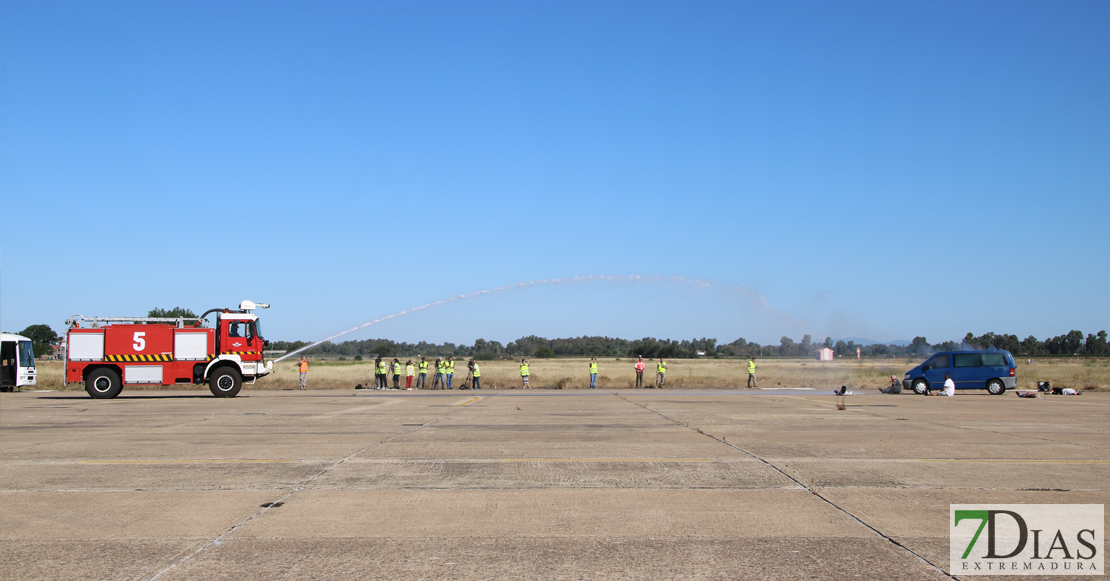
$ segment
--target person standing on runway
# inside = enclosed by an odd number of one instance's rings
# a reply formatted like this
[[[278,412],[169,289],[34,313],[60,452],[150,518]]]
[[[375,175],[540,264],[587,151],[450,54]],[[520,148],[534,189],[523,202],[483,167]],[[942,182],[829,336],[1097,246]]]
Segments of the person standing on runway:
[[[417,380],[417,389],[426,389],[426,378],[428,370],[428,363],[424,357],[422,356],[418,365],[419,374]]]
[[[636,381],[635,388],[643,388],[643,376],[645,368],[645,364],[643,360],[642,356],[640,356],[634,367],[636,374]]]
[[[375,359],[375,367],[376,389],[387,389],[387,366],[380,356]]]
[[[445,365],[441,357],[437,357],[435,364],[436,375],[433,381],[433,385],[432,390],[442,389],[446,389],[445,380]]]
[[[412,383],[415,370],[415,367],[412,360],[408,360],[406,364],[406,390],[412,390]]]
[[[590,380],[590,389],[596,389],[596,382],[598,371],[598,366],[595,358],[591,358],[589,366]]]
[[[299,390],[306,390],[307,375],[309,363],[310,363],[306,356],[302,356],[299,365]]]

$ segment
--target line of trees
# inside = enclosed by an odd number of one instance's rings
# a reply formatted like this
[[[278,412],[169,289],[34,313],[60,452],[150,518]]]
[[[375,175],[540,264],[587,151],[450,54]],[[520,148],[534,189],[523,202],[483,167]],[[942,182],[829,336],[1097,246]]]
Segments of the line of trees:
[[[699,356],[757,356],[813,357],[818,349],[829,347],[840,357],[856,356],[857,347],[862,356],[922,356],[938,351],[997,348],[1022,357],[1049,356],[1110,356],[1110,344],[1105,330],[1085,335],[1076,329],[1065,334],[1042,340],[1031,335],[1022,340],[1012,334],[987,333],[977,336],[969,332],[962,340],[931,343],[924,337],[915,337],[910,344],[903,346],[887,344],[858,345],[852,341],[834,341],[830,336],[816,343],[807,333],[798,342],[784,335],[778,345],[748,342],[744,337],[720,346],[715,338],[682,340],[660,339],[649,337],[636,340],[597,336],[548,339],[532,335],[504,344],[479,338],[471,346],[446,342],[442,344],[397,342],[387,339],[371,339],[336,343],[325,342],[307,351],[331,357],[364,358],[375,355],[390,357],[410,356],[495,358],[500,357],[536,357],[583,356],[602,357],[691,358]],[[52,346],[63,339],[46,324],[30,325],[19,333],[31,339],[37,356],[49,354]],[[196,317],[191,311],[179,307],[172,309],[152,309],[147,315],[153,317]],[[310,344],[304,341],[273,341],[267,349],[292,351]]]
[[[1030,336],[1021,341],[1014,335],[987,333],[979,336],[969,333],[960,341],[944,341],[931,344],[925,337],[917,337],[906,346],[886,344],[858,345],[852,341],[834,341],[830,336],[816,343],[810,335],[805,335],[799,342],[783,335],[778,345],[753,343],[742,338],[719,346],[716,339],[706,338],[686,340],[659,339],[648,337],[636,340],[591,336],[549,339],[531,335],[503,345],[499,342],[477,339],[473,345],[397,342],[386,339],[373,339],[336,343],[326,342],[308,351],[328,356],[362,358],[377,355],[388,357],[411,356],[448,356],[492,359],[500,356],[521,357],[591,356],[598,357],[694,358],[702,354],[706,356],[757,356],[812,357],[820,348],[831,348],[838,357],[855,357],[858,348],[861,356],[923,356],[938,351],[997,348],[1009,351],[1016,356],[1110,356],[1106,330],[1084,336],[1080,331],[1073,330],[1066,334],[1043,340]],[[310,344],[302,341],[291,342],[274,341],[269,348],[290,351]]]

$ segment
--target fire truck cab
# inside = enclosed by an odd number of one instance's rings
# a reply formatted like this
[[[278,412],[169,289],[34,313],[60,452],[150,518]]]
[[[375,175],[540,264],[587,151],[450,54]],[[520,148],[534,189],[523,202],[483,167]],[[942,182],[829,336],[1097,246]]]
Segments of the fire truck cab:
[[[244,380],[253,381],[272,372],[272,363],[263,361],[264,340],[260,332],[260,320],[252,311],[270,306],[243,300],[238,310],[212,309],[197,318],[101,317],[74,316],[68,320],[65,383],[83,382],[87,393],[94,398],[115,398],[126,385],[172,385],[207,384],[215,397],[234,397],[240,390]],[[216,313],[215,327],[208,327],[207,316]]]

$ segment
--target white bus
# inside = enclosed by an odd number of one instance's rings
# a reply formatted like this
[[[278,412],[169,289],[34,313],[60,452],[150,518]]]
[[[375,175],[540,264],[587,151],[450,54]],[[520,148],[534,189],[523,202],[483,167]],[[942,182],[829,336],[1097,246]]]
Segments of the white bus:
[[[36,385],[36,367],[33,348],[31,340],[25,337],[3,332],[0,336],[0,386],[1,392],[10,392],[16,389]]]

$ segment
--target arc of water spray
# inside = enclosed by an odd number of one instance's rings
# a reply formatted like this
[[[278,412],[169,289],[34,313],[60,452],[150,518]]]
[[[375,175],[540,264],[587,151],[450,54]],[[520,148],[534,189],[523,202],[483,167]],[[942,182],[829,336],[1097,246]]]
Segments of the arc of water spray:
[[[691,279],[679,276],[665,277],[654,275],[645,276],[637,275],[626,276],[622,275],[584,275],[573,277],[544,279],[518,283],[459,295],[405,310],[353,327],[292,351],[275,360],[277,362],[349,333],[401,316],[450,302],[482,295],[545,284],[559,284],[592,281],[634,281],[657,282],[665,281],[691,284],[701,287],[711,287],[713,283],[697,279]],[[736,286],[728,286],[727,289],[740,293],[744,298],[767,310],[775,310],[761,295],[750,289]],[[781,317],[796,323],[788,314],[777,312]]]

